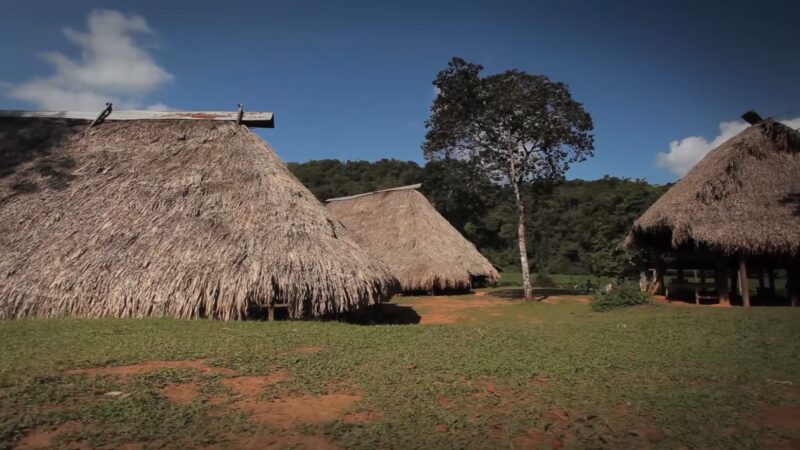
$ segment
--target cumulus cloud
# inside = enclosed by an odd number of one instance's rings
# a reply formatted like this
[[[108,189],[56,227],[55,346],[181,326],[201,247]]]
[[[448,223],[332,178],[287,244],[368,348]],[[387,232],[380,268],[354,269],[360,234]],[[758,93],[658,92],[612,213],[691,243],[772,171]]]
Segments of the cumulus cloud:
[[[668,152],[659,152],[656,158],[656,165],[669,170],[680,177],[684,175],[711,150],[717,147],[749,126],[745,121],[732,121],[728,122],[721,122],[719,125],[720,133],[710,141],[700,136],[691,136],[678,141],[671,141]],[[792,119],[780,121],[793,129],[800,128],[800,117]]]
[[[100,110],[108,100],[120,108],[141,107],[143,98],[168,82],[172,81],[174,77],[154,61],[147,49],[134,39],[140,36],[153,36],[155,32],[150,28],[145,19],[137,15],[126,15],[114,10],[95,10],[88,15],[86,32],[77,31],[66,27],[62,32],[68,41],[80,47],[82,53],[75,59],[58,52],[43,53],[39,56],[54,68],[54,72],[51,76],[37,78],[6,88],[9,97],[29,102],[42,109],[61,110]],[[165,105],[158,103],[152,106],[163,109]]]

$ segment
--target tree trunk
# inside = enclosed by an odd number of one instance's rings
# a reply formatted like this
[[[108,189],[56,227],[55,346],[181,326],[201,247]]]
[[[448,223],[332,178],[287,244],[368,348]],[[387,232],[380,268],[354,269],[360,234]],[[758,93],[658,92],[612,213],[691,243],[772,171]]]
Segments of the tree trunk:
[[[520,255],[524,295],[525,300],[533,300],[533,293],[530,278],[529,265],[527,253],[525,219],[525,207],[520,193],[518,184],[512,183],[519,215],[518,230],[518,240]]]

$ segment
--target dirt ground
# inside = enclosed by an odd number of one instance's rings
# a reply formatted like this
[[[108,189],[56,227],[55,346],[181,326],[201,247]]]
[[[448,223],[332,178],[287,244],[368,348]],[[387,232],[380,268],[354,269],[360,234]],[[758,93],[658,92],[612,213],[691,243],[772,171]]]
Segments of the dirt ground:
[[[451,323],[472,321],[476,318],[470,313],[479,313],[492,314],[499,309],[512,305],[511,301],[493,297],[483,296],[472,299],[457,298],[441,296],[419,298],[413,305],[414,310],[421,316],[420,324],[446,324]]]
[[[479,291],[471,296],[440,296],[418,297],[406,305],[411,307],[419,317],[419,324],[446,324],[478,321],[482,316],[495,317],[506,316],[508,307],[520,303],[519,299],[501,297],[490,291]],[[589,295],[548,295],[537,300],[547,304],[570,303],[589,303],[590,299]]]
[[[198,402],[209,401],[219,407],[209,418],[226,414],[247,414],[251,421],[269,426],[271,430],[280,430],[280,432],[251,436],[226,436],[225,443],[216,444],[202,448],[209,450],[236,449],[269,449],[302,448],[330,450],[338,448],[336,444],[323,436],[305,434],[302,429],[307,425],[322,424],[341,420],[346,423],[363,423],[372,422],[382,417],[379,412],[359,408],[358,404],[364,395],[355,388],[343,391],[316,395],[292,395],[276,398],[264,398],[273,385],[293,379],[293,374],[286,370],[277,370],[265,376],[239,376],[234,370],[210,365],[207,360],[195,360],[165,361],[147,361],[140,364],[122,366],[67,370],[61,373],[68,375],[79,374],[92,377],[111,376],[124,385],[131,376],[148,374],[159,369],[171,369],[190,368],[205,374],[222,375],[221,383],[226,389],[225,393],[205,400],[200,393],[205,383],[195,381],[171,384],[161,389],[160,393],[173,403],[186,406]],[[76,419],[56,426],[38,427],[28,430],[15,446],[16,450],[50,449],[54,447],[77,450],[93,449],[88,443],[80,438],[80,432],[87,429],[87,425]],[[163,443],[138,443],[132,442],[117,447],[126,449],[165,448]],[[298,354],[309,355],[322,351],[325,347],[300,347],[293,351]],[[122,392],[109,392],[104,395],[123,399],[126,394]]]

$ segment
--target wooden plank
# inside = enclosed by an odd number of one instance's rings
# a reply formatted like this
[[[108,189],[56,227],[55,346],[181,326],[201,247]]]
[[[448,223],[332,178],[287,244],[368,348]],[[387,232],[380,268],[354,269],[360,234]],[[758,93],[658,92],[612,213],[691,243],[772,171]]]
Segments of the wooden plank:
[[[728,283],[728,262],[726,257],[719,255],[715,262],[715,278],[719,300],[719,304],[726,305],[730,305],[730,295]]]
[[[655,277],[655,281],[654,285],[653,294],[657,294],[663,289],[665,293],[665,299],[668,295],[664,278],[666,269],[664,262],[661,255],[657,255],[655,271],[656,271]]]
[[[747,270],[746,259],[744,256],[739,256],[739,280],[741,291],[742,298],[743,302],[743,306],[750,307],[750,295],[749,290]]]
[[[113,110],[105,120],[109,121],[118,120],[203,120],[236,122],[239,115],[238,111],[162,111],[140,110]],[[86,120],[91,121],[97,118],[99,111],[36,111],[14,110],[0,110],[0,117],[41,118],[56,118]],[[244,112],[242,116],[242,124],[252,128],[274,128],[274,114],[270,112]]]
[[[800,258],[793,258],[788,261],[787,270],[786,269],[787,278],[786,285],[790,303],[792,307],[800,306]]]

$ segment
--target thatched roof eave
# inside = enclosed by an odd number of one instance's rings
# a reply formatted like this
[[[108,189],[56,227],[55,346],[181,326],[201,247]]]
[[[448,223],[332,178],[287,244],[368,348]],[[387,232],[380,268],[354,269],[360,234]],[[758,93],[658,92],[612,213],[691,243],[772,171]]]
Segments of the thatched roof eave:
[[[404,291],[419,291],[469,289],[472,277],[484,277],[491,283],[500,279],[500,275],[491,263],[439,213],[415,187],[404,187],[329,202],[327,207],[346,227],[363,247],[385,262],[399,281]]]
[[[766,121],[750,127],[713,150],[682,179],[673,186],[634,223],[628,244],[643,243],[666,232],[670,233],[672,247],[677,248],[691,244],[730,254],[764,255],[769,254],[800,254],[800,176],[800,133],[776,122]]]
[[[386,301],[399,287],[387,267],[359,246],[349,233],[290,172],[268,144],[247,127],[225,122],[176,120],[108,121],[87,130],[85,121],[57,119],[17,118],[0,120],[0,319],[27,317],[131,317],[164,316],[179,318],[205,317],[228,320],[259,316],[268,307],[285,304],[292,318],[320,317],[349,311]]]

